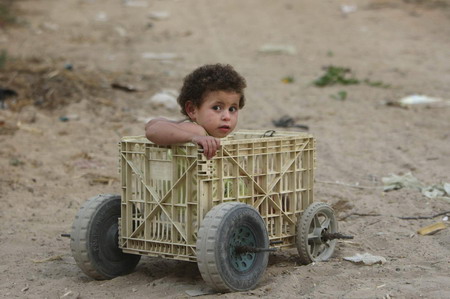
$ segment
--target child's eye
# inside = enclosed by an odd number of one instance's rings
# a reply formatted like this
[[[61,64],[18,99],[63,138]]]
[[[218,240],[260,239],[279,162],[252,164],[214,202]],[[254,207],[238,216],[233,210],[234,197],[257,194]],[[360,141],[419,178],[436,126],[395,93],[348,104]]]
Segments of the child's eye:
[[[221,107],[216,105],[217,106],[213,106],[212,109],[216,111],[222,110],[221,109]]]
[[[231,112],[236,112],[237,111],[237,107],[233,107],[235,106],[229,108],[230,113]]]

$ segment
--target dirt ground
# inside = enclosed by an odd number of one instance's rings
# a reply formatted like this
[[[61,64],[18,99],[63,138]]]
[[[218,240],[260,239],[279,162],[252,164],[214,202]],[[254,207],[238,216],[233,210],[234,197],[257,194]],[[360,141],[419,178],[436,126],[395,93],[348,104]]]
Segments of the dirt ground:
[[[271,254],[268,268],[256,289],[249,292],[205,295],[205,298],[267,297],[274,298],[450,298],[450,227],[427,237],[416,233],[420,228],[443,220],[444,215],[428,219],[404,220],[404,216],[430,216],[450,210],[450,203],[442,198],[429,199],[411,187],[383,193],[383,177],[410,172],[421,181],[430,185],[450,182],[450,106],[444,102],[401,107],[391,104],[404,97],[415,94],[450,100],[450,2],[410,0],[239,1],[175,0],[16,0],[9,13],[16,17],[10,22],[0,22],[0,145],[0,298],[187,298],[189,290],[208,290],[196,266],[192,263],[144,257],[133,274],[106,281],[95,281],[84,275],[76,265],[70,251],[70,240],[60,235],[68,232],[80,206],[87,198],[103,193],[120,193],[117,144],[121,136],[142,135],[146,119],[159,116],[181,119],[178,110],[152,104],[149,98],[165,89],[179,90],[183,76],[203,63],[230,63],[247,78],[247,104],[241,112],[239,129],[276,129],[272,121],[288,114],[298,124],[306,125],[317,140],[317,160],[315,200],[328,203],[335,208],[341,232],[355,236],[353,240],[340,240],[330,261],[300,266],[295,248]],[[360,80],[360,84],[317,87],[313,82],[325,73],[323,67],[332,65],[351,69],[353,77]],[[386,263],[369,266],[352,263],[343,258],[365,252],[386,258]],[[264,45],[285,46],[277,51],[262,51]],[[134,92],[112,87],[113,83],[123,86],[133,85]]]

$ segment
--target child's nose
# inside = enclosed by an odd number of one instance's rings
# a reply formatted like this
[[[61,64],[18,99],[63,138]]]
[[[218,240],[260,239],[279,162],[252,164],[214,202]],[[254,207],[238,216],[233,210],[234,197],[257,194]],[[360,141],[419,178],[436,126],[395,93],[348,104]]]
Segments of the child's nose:
[[[224,110],[222,114],[222,120],[229,120],[230,118],[230,112],[228,110]]]

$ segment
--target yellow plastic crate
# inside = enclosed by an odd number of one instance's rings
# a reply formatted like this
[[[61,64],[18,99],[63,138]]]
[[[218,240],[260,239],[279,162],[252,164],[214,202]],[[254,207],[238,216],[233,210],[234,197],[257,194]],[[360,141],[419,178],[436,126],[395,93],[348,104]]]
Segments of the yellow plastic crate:
[[[196,261],[196,248],[197,232],[203,218],[212,207],[224,202],[237,201],[246,203],[257,209],[265,221],[270,241],[277,247],[295,247],[295,227],[298,215],[313,202],[313,189],[315,154],[315,140],[310,134],[298,132],[269,132],[253,130],[236,132],[221,140],[221,147],[213,159],[207,160],[202,153],[202,149],[193,144],[188,144],[169,146],[159,146],[149,141],[144,137],[124,137],[120,143],[120,169],[122,185],[121,217],[119,221],[119,246],[126,253],[155,256],[180,260]]]

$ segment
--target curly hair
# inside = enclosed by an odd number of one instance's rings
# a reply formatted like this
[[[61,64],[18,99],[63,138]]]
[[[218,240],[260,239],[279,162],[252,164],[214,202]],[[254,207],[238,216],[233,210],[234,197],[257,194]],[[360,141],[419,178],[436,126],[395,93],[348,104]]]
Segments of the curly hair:
[[[244,78],[238,73],[234,69],[231,65],[217,64],[213,64],[209,65],[205,65],[198,68],[184,78],[184,82],[177,100],[181,108],[181,113],[188,116],[185,107],[187,101],[191,101],[196,107],[200,107],[203,102],[204,97],[207,92],[216,91],[220,91],[235,92],[241,95],[239,103],[239,109],[243,108],[245,104],[244,88],[247,86]]]

